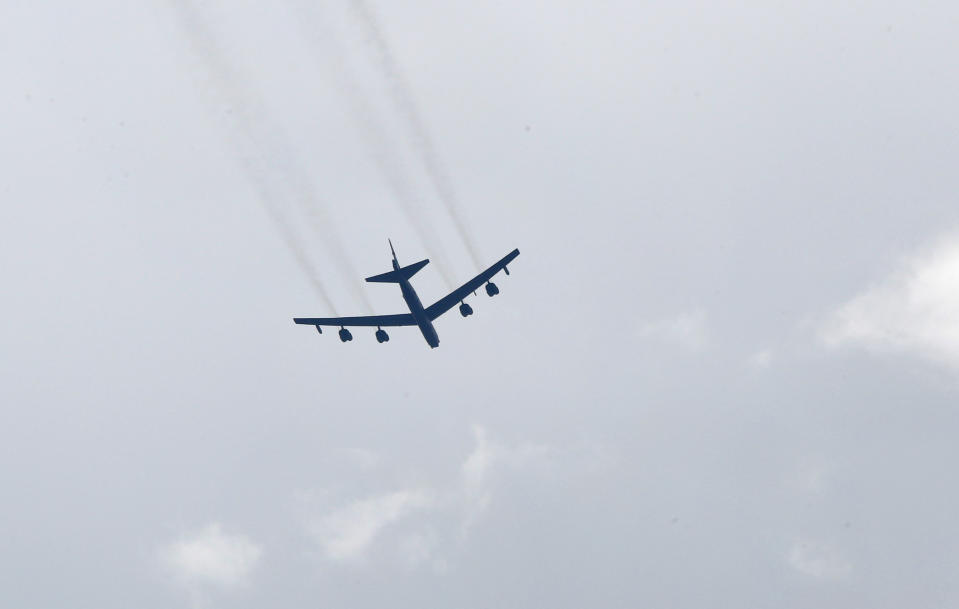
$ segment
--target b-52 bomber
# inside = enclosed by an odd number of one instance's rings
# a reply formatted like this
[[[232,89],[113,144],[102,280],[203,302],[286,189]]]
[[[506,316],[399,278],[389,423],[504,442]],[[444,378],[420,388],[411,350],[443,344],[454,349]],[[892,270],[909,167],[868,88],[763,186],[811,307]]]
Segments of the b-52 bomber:
[[[399,266],[395,251],[390,240],[393,270],[385,273],[366,278],[366,282],[383,283],[395,283],[399,285],[410,312],[401,314],[328,318],[293,318],[296,324],[315,326],[322,335],[322,326],[340,327],[339,338],[344,343],[354,339],[347,327],[376,327],[375,339],[380,343],[388,342],[389,336],[382,327],[418,326],[430,348],[439,346],[439,339],[432,322],[459,303],[459,312],[465,318],[473,313],[472,307],[464,299],[485,284],[486,293],[491,297],[499,293],[499,288],[491,280],[501,269],[509,276],[508,264],[520,254],[519,250],[515,249],[490,267],[457,289],[428,307],[424,308],[416,292],[410,283],[410,278],[430,262],[428,258],[404,267]]]

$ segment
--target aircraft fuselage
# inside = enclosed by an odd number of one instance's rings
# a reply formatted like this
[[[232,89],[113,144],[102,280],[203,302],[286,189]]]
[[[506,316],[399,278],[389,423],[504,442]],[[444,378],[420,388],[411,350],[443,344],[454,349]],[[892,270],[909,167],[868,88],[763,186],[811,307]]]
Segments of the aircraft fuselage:
[[[404,278],[399,284],[404,298],[426,341],[432,349],[439,346],[439,340],[438,335],[423,306],[416,292],[409,281]]]

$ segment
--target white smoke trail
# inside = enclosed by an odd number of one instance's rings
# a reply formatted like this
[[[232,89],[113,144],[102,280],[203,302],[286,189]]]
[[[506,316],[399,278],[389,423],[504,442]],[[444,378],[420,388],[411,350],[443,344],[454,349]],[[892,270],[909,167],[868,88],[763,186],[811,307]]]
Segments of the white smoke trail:
[[[270,166],[282,172],[282,182],[308,220],[311,227],[333,258],[337,267],[349,275],[346,282],[356,298],[371,313],[373,308],[367,296],[356,282],[358,276],[341,238],[330,221],[324,205],[314,191],[307,174],[300,165],[291,147],[282,137],[279,130],[270,127],[256,95],[248,88],[243,87],[239,73],[229,62],[190,0],[166,0],[173,8],[191,44],[206,66],[215,88],[221,96],[231,104],[234,145],[248,153],[239,155],[241,167],[256,189],[262,204],[298,263],[320,295],[335,314],[336,310],[315,264],[311,261],[301,240],[294,229],[295,222],[291,220],[266,168],[267,159],[274,161]]]
[[[383,77],[389,84],[390,95],[397,110],[404,119],[410,131],[413,145],[419,154],[429,177],[440,199],[446,207],[478,271],[482,267],[482,260],[467,225],[465,215],[448,174],[442,164],[409,87],[373,12],[365,0],[351,0],[352,13],[357,21],[365,28],[376,52],[377,66]]]
[[[442,242],[406,175],[402,162],[395,153],[396,147],[391,144],[389,136],[350,69],[342,48],[331,28],[322,28],[324,20],[320,18],[312,19],[297,19],[304,27],[307,37],[314,43],[313,48],[317,50],[319,58],[328,68],[344,93],[351,114],[377,167],[410,223],[425,246],[448,288],[453,288],[453,276],[447,263],[448,259]]]

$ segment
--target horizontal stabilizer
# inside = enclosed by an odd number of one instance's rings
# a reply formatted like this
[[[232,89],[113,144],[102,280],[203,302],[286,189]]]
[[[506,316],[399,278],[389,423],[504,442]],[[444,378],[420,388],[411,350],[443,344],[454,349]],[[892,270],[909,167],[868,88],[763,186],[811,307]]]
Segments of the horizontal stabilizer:
[[[426,259],[407,266],[381,274],[366,278],[367,282],[394,283],[398,283],[409,279],[430,262]]]

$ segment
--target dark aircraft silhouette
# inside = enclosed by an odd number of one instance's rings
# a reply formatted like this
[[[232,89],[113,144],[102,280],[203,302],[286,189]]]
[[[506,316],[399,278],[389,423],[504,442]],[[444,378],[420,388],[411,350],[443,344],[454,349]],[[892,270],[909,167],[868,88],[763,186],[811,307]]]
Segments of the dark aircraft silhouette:
[[[401,268],[398,262],[395,251],[390,240],[393,270],[382,274],[366,278],[366,282],[395,283],[400,285],[403,297],[410,309],[410,313],[387,315],[329,318],[294,318],[295,324],[312,325],[322,334],[322,326],[340,326],[339,335],[342,342],[352,341],[352,335],[346,326],[378,327],[375,336],[379,343],[388,342],[389,336],[381,327],[402,326],[418,326],[430,348],[439,346],[439,339],[432,322],[460,302],[459,311],[464,318],[473,313],[472,307],[464,302],[465,298],[485,283],[486,292],[491,297],[499,293],[499,289],[490,279],[501,270],[510,275],[506,265],[519,255],[519,250],[515,249],[499,261],[462,286],[425,309],[410,283],[409,279],[430,262],[426,259]]]

